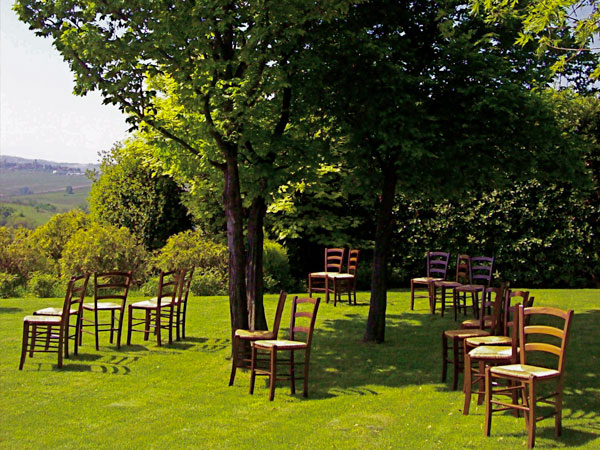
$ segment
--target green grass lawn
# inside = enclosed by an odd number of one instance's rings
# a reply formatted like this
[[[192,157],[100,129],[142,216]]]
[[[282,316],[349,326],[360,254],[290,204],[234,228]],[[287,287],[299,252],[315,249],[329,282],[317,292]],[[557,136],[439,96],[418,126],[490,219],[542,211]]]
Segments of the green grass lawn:
[[[61,304],[60,299],[0,299],[0,392],[0,448],[108,448],[112,449],[221,448],[273,449],[286,448],[385,448],[500,449],[527,448],[524,420],[501,414],[494,415],[491,438],[483,437],[483,407],[472,404],[470,416],[462,416],[463,395],[450,390],[450,383],[441,383],[441,331],[456,327],[450,315],[428,315],[423,299],[411,313],[408,292],[391,292],[388,299],[386,342],[380,345],[361,343],[368,311],[368,293],[360,293],[358,306],[321,304],[314,337],[308,398],[290,395],[288,385],[280,384],[273,402],[269,402],[266,378],[258,378],[254,396],[248,395],[249,373],[239,370],[234,387],[228,387],[230,368],[230,335],[227,298],[221,297],[201,297],[190,299],[187,340],[159,348],[154,341],[143,343],[141,335],[133,335],[134,345],[117,350],[103,334],[99,353],[93,347],[93,337],[86,335],[80,355],[67,360],[62,370],[56,368],[56,354],[36,354],[33,359],[27,358],[23,372],[18,370],[22,330],[22,317],[43,306]],[[562,438],[555,438],[552,418],[538,423],[535,448],[600,448],[600,290],[535,290],[536,304],[572,308],[576,311],[567,361],[567,367]],[[269,323],[276,305],[276,296],[267,296],[266,305]],[[291,300],[287,303],[282,324],[283,332],[289,319]]]

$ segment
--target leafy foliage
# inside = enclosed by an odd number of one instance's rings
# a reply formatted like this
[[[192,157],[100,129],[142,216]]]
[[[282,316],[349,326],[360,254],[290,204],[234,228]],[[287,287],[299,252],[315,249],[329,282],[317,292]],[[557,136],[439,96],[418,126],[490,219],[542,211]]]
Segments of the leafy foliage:
[[[37,273],[33,273],[27,283],[27,287],[28,291],[38,297],[43,298],[48,298],[57,296],[58,287],[58,282],[56,277],[50,274],[35,272]]]
[[[0,298],[6,298],[10,297],[17,296],[17,288],[19,284],[18,276],[17,275],[0,271]]]
[[[47,223],[42,226],[37,228],[32,234],[31,238],[37,246],[50,256],[53,260],[57,261],[61,258],[63,250],[66,244],[71,238],[73,234],[82,229],[84,229],[91,223],[89,218],[82,210],[76,209],[66,213],[54,215]]]

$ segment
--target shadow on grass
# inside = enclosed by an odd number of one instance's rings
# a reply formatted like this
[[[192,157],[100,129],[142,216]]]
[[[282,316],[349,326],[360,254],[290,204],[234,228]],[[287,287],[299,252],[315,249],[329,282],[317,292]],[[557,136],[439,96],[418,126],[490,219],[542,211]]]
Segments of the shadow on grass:
[[[362,343],[362,339],[365,329],[365,321],[363,316],[349,312],[341,319],[329,319],[324,321],[315,332],[311,354],[310,390],[312,398],[326,398],[345,395],[377,395],[377,385],[392,387],[441,383],[441,335],[444,330],[458,328],[458,324],[449,316],[409,313],[387,315],[385,343],[381,344]],[[600,320],[600,311],[575,313],[567,354],[563,418],[575,418],[585,428],[600,429],[600,346],[598,342],[598,324]],[[599,436],[571,431],[574,445]],[[450,372],[447,382],[439,387],[441,392],[450,391],[452,376]]]
[[[22,308],[8,307],[0,307],[0,314],[5,313],[16,313],[24,311]]]

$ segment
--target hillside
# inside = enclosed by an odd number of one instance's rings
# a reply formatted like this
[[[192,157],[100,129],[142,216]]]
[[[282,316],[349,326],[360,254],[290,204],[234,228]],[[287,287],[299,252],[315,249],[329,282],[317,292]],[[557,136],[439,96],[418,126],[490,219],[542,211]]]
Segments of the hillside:
[[[80,164],[27,159],[3,154],[0,158],[0,226],[24,226],[28,228],[34,228],[44,223],[55,214],[69,211],[74,208],[87,209],[87,198],[93,181],[85,174],[88,170],[92,171],[98,170],[99,166],[91,164]]]

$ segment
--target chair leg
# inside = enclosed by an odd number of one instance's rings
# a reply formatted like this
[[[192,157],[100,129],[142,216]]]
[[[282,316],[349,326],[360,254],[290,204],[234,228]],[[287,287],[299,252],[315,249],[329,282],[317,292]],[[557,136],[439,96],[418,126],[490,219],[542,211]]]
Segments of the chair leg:
[[[528,430],[529,434],[528,439],[528,448],[533,448],[535,444],[536,421],[536,411],[535,388],[535,384],[532,380],[527,384],[529,384],[529,423]]]
[[[414,283],[411,279],[410,287],[411,295],[411,299],[410,310],[414,310]]]
[[[447,352],[448,348],[447,343],[447,339],[444,333],[442,333],[442,382],[445,382],[447,377],[447,366],[448,362],[447,357]]]
[[[94,319],[95,341],[96,349],[98,352],[99,348],[99,340],[98,321],[98,311],[96,307],[94,310]]]
[[[145,310],[144,335],[144,341],[148,341],[149,337],[149,333],[151,321],[151,317],[150,310]]]
[[[486,367],[485,376],[485,416],[484,431],[484,435],[489,437],[490,435],[492,416],[492,407],[491,403],[492,397],[492,390],[490,369]]]
[[[162,346],[161,339],[161,313],[159,309],[158,308],[155,312],[156,316],[155,321],[155,332],[157,336],[157,343],[159,347]]]
[[[131,345],[132,325],[132,319],[133,309],[131,305],[130,305],[128,309],[128,324],[127,341],[127,345]]]
[[[556,437],[560,437],[562,433],[562,384],[560,380],[557,387],[557,393],[555,403],[555,433]]]
[[[464,385],[463,390],[465,394],[463,410],[463,415],[468,415],[470,407],[472,386],[472,380],[471,359],[465,348],[464,359]]]
[[[29,323],[25,321],[24,320],[23,329],[23,333],[22,346],[20,362],[19,366],[19,370],[22,370],[23,368],[27,352],[27,348],[29,344]]]
[[[272,401],[274,399],[275,389],[277,370],[277,347],[272,347],[270,357],[270,374],[269,401]]]
[[[121,339],[123,325],[124,311],[125,311],[124,306],[119,310],[119,321],[117,333],[117,348],[120,349]]]
[[[254,390],[255,378],[256,374],[255,370],[256,362],[256,354],[257,350],[256,349],[252,344],[251,349],[251,372],[249,390],[249,394],[253,394]]]
[[[177,310],[175,315],[176,319],[176,325],[175,323],[176,331],[176,339],[178,342],[181,338],[180,331],[181,310],[181,304],[179,301],[177,304]]]
[[[458,385],[459,365],[459,351],[458,346],[459,348],[459,343],[457,338],[453,338],[452,340],[453,352],[453,372],[454,376],[453,383],[453,390],[457,390]]]
[[[310,353],[308,348],[305,352],[304,373],[304,386],[303,395],[305,398],[308,397],[308,383],[309,371],[309,367]]]
[[[480,405],[483,403],[484,397],[484,391],[485,387],[484,382],[483,375],[485,372],[485,365],[484,361],[479,361],[478,366],[478,388],[479,392],[478,393],[477,404]]]
[[[182,335],[182,339],[185,339],[186,337],[186,332],[185,334],[186,328],[186,320],[187,306],[187,302],[185,302],[183,308],[183,312],[181,325]]]
[[[295,378],[294,357],[295,353],[294,351],[290,351],[289,359],[289,368],[290,384],[290,388],[291,394],[295,394]]]
[[[65,336],[64,335],[64,331],[62,328],[60,331],[59,329],[58,347],[57,351],[58,355],[58,363],[57,367],[62,369],[63,361],[63,351],[62,351],[64,343]],[[49,335],[51,331],[51,327],[50,326],[48,330]]]
[[[238,338],[234,336],[232,343],[232,365],[230,377],[229,386],[233,386],[235,378],[238,361]]]

